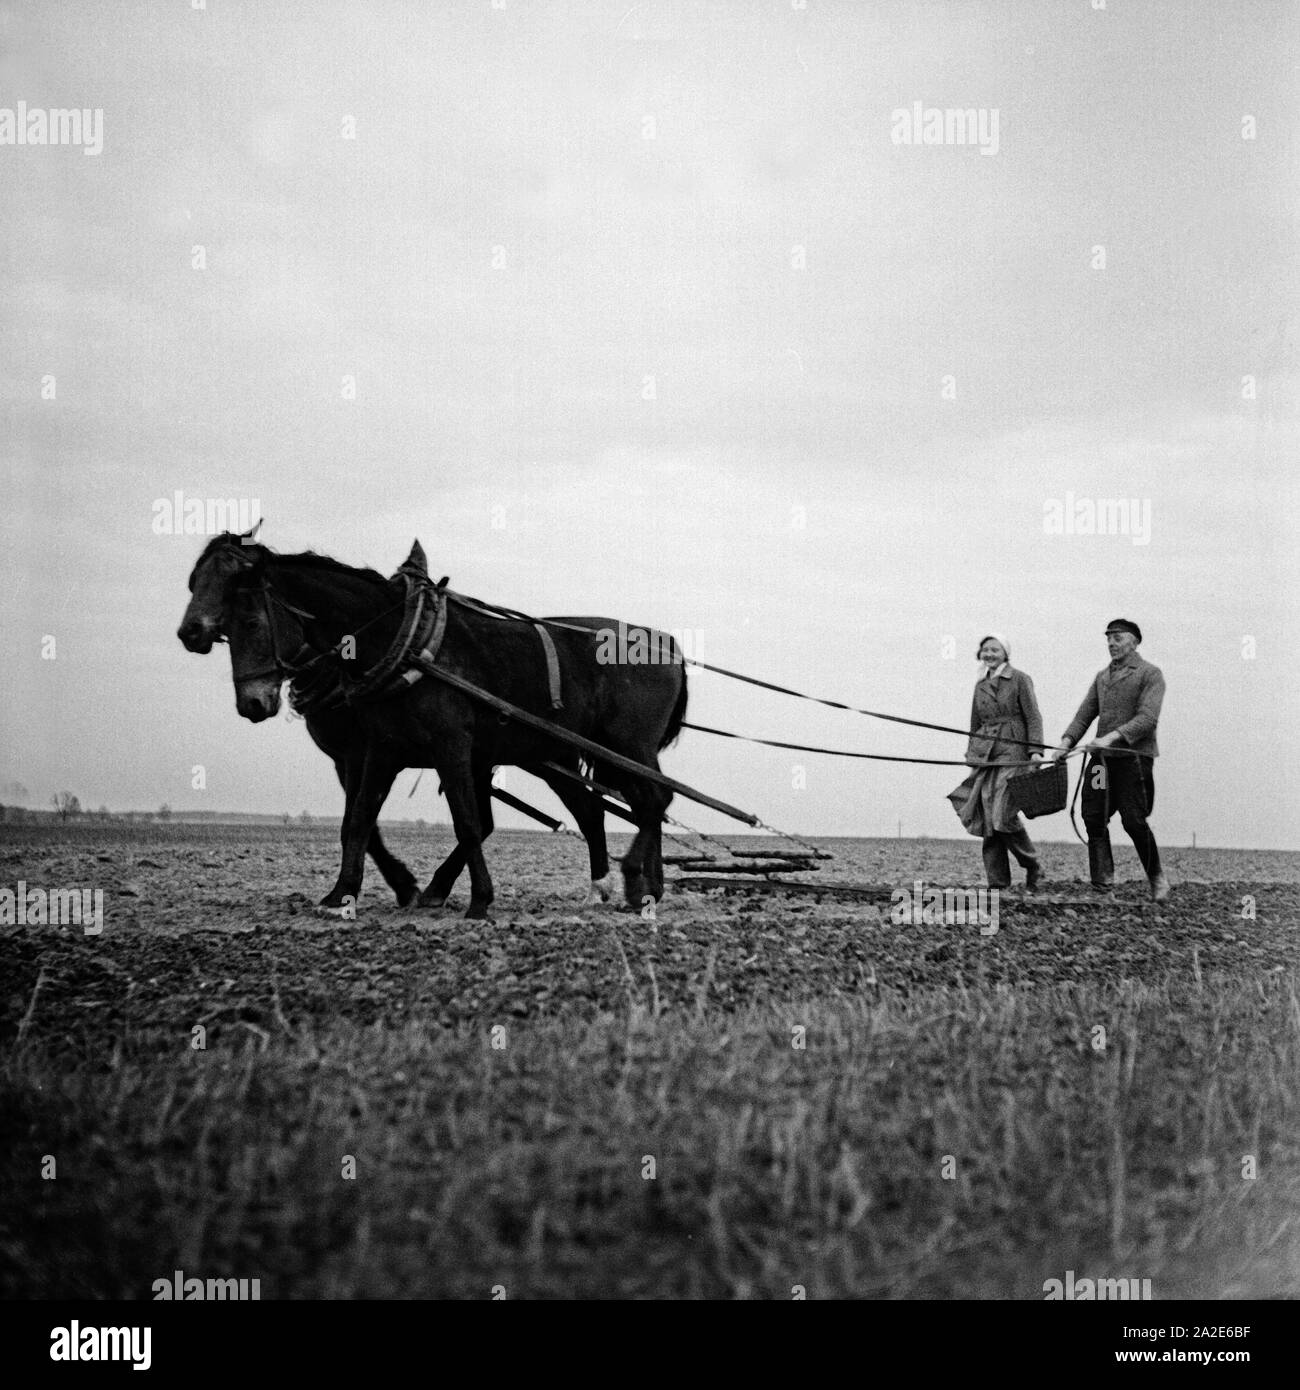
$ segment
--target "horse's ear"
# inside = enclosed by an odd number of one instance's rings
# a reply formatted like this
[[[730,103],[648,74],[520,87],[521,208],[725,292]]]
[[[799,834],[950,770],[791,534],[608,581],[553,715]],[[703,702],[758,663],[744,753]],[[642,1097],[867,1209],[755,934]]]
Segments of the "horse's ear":
[[[427,558],[420,543],[417,538],[413,543],[407,559],[401,567],[404,570],[414,571],[427,577],[428,570],[427,565]]]
[[[263,518],[259,517],[248,531],[240,534],[240,540],[243,545],[251,545],[255,544],[263,522]]]

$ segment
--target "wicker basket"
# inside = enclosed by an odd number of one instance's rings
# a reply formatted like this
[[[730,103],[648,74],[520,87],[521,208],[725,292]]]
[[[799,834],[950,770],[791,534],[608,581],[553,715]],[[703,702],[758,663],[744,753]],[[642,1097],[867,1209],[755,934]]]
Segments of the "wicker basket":
[[[1030,819],[1064,810],[1068,800],[1068,770],[1065,761],[1059,760],[1037,764],[1022,772],[1012,774],[1008,779],[1007,786],[1008,805],[1021,812]]]

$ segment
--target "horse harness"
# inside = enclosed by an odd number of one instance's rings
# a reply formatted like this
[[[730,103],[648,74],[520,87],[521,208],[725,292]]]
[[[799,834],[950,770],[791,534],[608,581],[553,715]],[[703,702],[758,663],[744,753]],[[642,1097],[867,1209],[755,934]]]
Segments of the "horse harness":
[[[298,714],[332,709],[347,704],[373,703],[403,693],[427,674],[413,663],[433,664],[442,645],[447,627],[449,607],[451,601],[502,620],[517,617],[511,610],[499,610],[449,590],[446,575],[435,585],[414,553],[396,572],[404,584],[403,612],[398,631],[387,652],[362,675],[354,679],[335,663],[301,659],[312,650],[304,640],[288,662],[280,657],[272,603],[310,622],[315,616],[280,599],[264,579],[260,589],[272,645],[271,665],[235,676],[236,684],[271,675],[290,679],[290,703]],[[553,638],[541,622],[532,622],[543,647],[551,710],[563,710],[560,664]],[[341,659],[342,642],[325,655]]]

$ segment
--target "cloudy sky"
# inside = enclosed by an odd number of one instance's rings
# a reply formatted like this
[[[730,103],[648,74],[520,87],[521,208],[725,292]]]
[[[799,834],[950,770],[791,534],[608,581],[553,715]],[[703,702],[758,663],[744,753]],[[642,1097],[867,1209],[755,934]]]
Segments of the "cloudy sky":
[[[977,638],[1001,629],[1036,684],[1050,734],[1062,731],[1105,655],[1106,620],[1133,617],[1168,681],[1154,827],[1165,843],[1298,847],[1295,680],[1300,322],[1297,312],[1297,11],[1290,3],[1039,0],[1002,3],[523,3],[62,3],[0,8],[0,112],[70,107],[102,111],[102,150],[0,142],[0,365],[4,661],[0,785],[24,784],[34,805],[67,787],[89,805],[338,812],[335,776],[296,722],[252,726],[236,716],[226,654],[189,655],[174,637],[202,536],[155,534],[156,503],[174,497],[256,499],[268,544],[392,570],[416,535],[459,590],[538,613],[607,613],[680,631],[697,656],[818,694],[946,724],[967,719]],[[669,771],[785,826],[815,833],[960,835],[945,795],[961,770],[808,759],[689,734],[665,758]],[[791,702],[695,674],[691,717],[746,733],[886,753],[960,757],[961,740]],[[917,106],[982,112],[997,145],[899,143]],[[1130,534],[1059,534],[1046,518],[1069,505],[1129,499]],[[389,813],[446,817],[431,780],[403,775]],[[504,784],[551,807],[546,790],[508,772]],[[708,830],[718,818],[679,801],[676,813]],[[1046,839],[1070,836],[1061,818],[1039,824]]]

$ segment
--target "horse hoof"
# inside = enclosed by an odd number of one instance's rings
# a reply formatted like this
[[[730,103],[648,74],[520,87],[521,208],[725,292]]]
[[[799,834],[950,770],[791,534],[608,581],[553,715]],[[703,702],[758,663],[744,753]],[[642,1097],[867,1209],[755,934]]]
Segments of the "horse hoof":
[[[445,906],[447,900],[445,896],[430,896],[425,893],[420,893],[417,903],[417,906],[423,909],[436,910],[440,909]]]
[[[407,908],[417,899],[417,886],[413,884],[394,890],[397,904],[400,908]]]
[[[465,911],[464,920],[475,920],[489,922],[493,920],[486,908],[476,908],[472,906]]]
[[[314,915],[320,918],[339,920],[355,921],[357,916],[356,908],[352,905],[336,906],[320,902],[314,909]]]
[[[612,875],[607,875],[604,879],[592,879],[587,895],[581,905],[588,906],[604,904],[610,902],[612,890]]]

